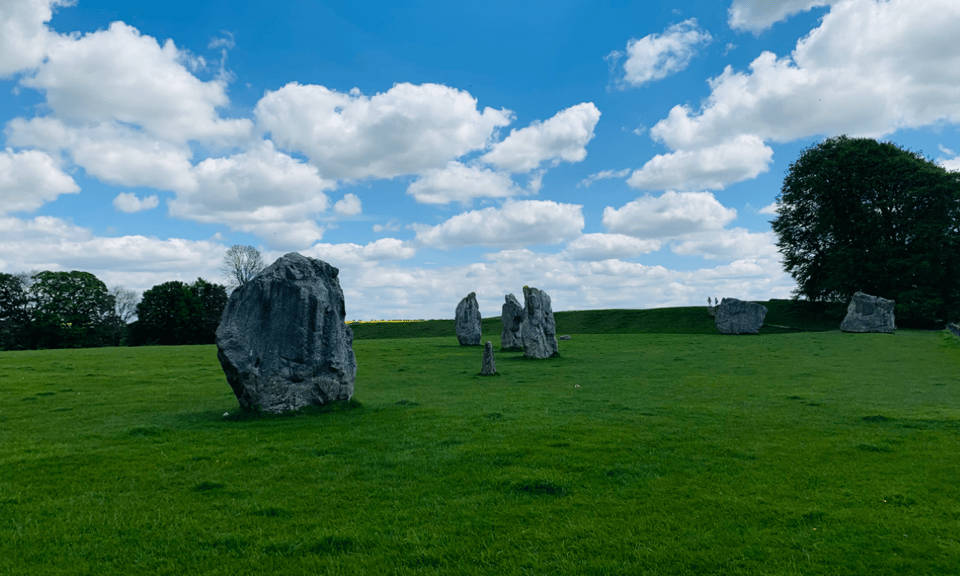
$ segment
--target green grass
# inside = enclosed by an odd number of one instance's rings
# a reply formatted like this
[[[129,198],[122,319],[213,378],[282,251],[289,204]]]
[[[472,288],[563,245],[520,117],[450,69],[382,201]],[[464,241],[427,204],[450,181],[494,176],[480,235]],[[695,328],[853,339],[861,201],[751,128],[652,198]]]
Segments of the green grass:
[[[904,331],[889,335],[786,331],[741,337],[666,333],[675,322],[665,311],[658,322],[663,332],[590,334],[557,328],[574,339],[561,343],[561,357],[531,362],[518,353],[497,353],[498,378],[479,377],[482,348],[457,346],[455,337],[358,339],[355,345],[359,368],[354,402],[275,416],[240,413],[211,346],[0,352],[0,574],[485,574],[952,574],[960,567],[960,340],[940,332]],[[606,327],[622,325],[621,310],[599,317]],[[499,325],[484,336],[499,346]]]

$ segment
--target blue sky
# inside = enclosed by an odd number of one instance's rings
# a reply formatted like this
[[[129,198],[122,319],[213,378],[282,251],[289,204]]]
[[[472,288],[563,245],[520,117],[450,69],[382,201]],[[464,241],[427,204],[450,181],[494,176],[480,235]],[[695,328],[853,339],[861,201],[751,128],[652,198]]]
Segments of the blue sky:
[[[784,173],[803,148],[839,133],[895,141],[953,169],[960,168],[957,124],[960,120],[960,5],[953,0],[757,0],[653,2],[304,2],[212,1],[149,3],[102,1],[0,0],[0,272],[86,269],[108,284],[142,291],[168,280],[224,280],[219,269],[223,253],[233,244],[255,245],[270,262],[291,250],[337,265],[350,319],[450,318],[459,299],[475,290],[484,316],[498,316],[504,295],[534,285],[552,295],[554,310],[701,305],[708,297],[787,298],[795,284],[782,270],[770,226]]]

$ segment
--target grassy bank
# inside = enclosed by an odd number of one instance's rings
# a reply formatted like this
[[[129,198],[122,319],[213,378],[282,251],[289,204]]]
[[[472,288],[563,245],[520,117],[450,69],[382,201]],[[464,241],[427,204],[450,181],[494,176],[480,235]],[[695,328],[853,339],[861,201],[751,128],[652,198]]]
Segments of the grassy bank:
[[[906,331],[893,335],[856,335],[830,331],[723,337],[713,334],[578,334],[561,345],[561,357],[532,362],[515,353],[497,353],[499,377],[479,377],[481,349],[458,347],[455,338],[360,339],[354,344],[359,365],[355,403],[276,417],[241,415],[210,346],[0,353],[0,574],[684,574],[956,574],[960,561],[960,421],[960,343],[942,333]],[[498,346],[499,328],[484,335]]]
[[[706,306],[633,310],[599,310],[554,312],[558,334],[651,334],[655,333],[688,334],[716,334],[714,319],[707,313]],[[809,303],[805,301],[771,300],[761,304],[769,308],[762,333],[767,334],[795,331],[817,331],[836,330],[844,316],[846,305]],[[359,322],[351,324],[357,339],[443,337],[455,334],[454,319],[402,322]],[[499,317],[482,319],[483,334],[499,335],[503,325]]]

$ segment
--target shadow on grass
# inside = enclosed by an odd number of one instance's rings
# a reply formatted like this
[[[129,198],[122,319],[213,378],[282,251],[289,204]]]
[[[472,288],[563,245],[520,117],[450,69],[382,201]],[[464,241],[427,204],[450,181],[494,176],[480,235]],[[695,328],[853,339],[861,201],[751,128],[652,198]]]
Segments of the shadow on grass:
[[[271,420],[301,418],[306,418],[330,414],[346,414],[363,410],[362,402],[354,399],[341,402],[335,402],[320,406],[308,406],[295,410],[277,414],[256,409],[248,410],[240,409],[236,412],[221,418],[223,421],[241,422],[263,420]]]
[[[347,553],[353,550],[356,545],[354,539],[347,537],[332,536],[328,535],[311,542],[281,542],[268,545],[263,548],[264,554],[285,557],[297,557],[317,555],[326,555]]]
[[[941,430],[956,431],[960,432],[960,420],[936,419],[919,419],[893,418],[882,415],[870,415],[862,417],[862,421],[869,424],[887,425],[900,428],[926,430]]]
[[[171,418],[176,428],[185,429],[217,423],[231,422],[235,423],[285,421],[296,419],[322,417],[332,414],[341,415],[359,415],[368,411],[359,400],[352,399],[344,402],[337,402],[321,406],[309,406],[296,410],[277,414],[258,410],[243,410],[238,405],[224,414],[208,411],[200,412],[178,413]],[[136,429],[130,433],[134,435]],[[139,435],[146,435],[141,431]]]
[[[508,490],[516,493],[534,496],[550,496],[559,497],[567,495],[568,492],[565,486],[548,480],[530,480],[510,482],[507,486]]]

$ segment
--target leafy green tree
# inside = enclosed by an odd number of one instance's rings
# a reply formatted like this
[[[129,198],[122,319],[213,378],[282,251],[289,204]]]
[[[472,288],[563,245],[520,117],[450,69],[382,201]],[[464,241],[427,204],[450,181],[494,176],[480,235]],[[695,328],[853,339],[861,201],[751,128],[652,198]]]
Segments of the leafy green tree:
[[[29,324],[29,295],[25,276],[5,273],[0,273],[0,350],[11,350],[22,349],[27,346],[26,337]]]
[[[225,286],[208,282],[199,277],[190,287],[191,292],[200,300],[202,307],[202,320],[201,337],[198,343],[205,344],[215,343],[217,329],[228,300],[227,290]]]
[[[778,215],[772,222],[786,270],[799,284],[795,294],[812,301],[847,301],[856,290],[895,300],[898,325],[936,325],[960,317],[960,174],[950,172],[919,155],[891,143],[843,136],[826,140],[803,151],[787,172],[778,201]]]
[[[112,343],[112,328],[114,313],[114,299],[109,293],[104,283],[91,273],[80,271],[61,272],[43,271],[32,276],[32,283],[29,290],[30,300],[30,319],[27,342],[29,348],[64,348],[105,346]]]
[[[225,287],[198,278],[192,286],[180,281],[171,281],[156,286],[144,292],[141,301],[137,306],[138,319],[134,324],[132,330],[132,344],[137,345],[180,345],[209,344],[215,342],[215,332],[227,300]]]
[[[191,291],[189,285],[179,281],[171,281],[157,285],[144,292],[141,301],[137,306],[138,319],[133,330],[134,344],[141,345],[184,345],[196,343],[202,323],[202,303]]]

